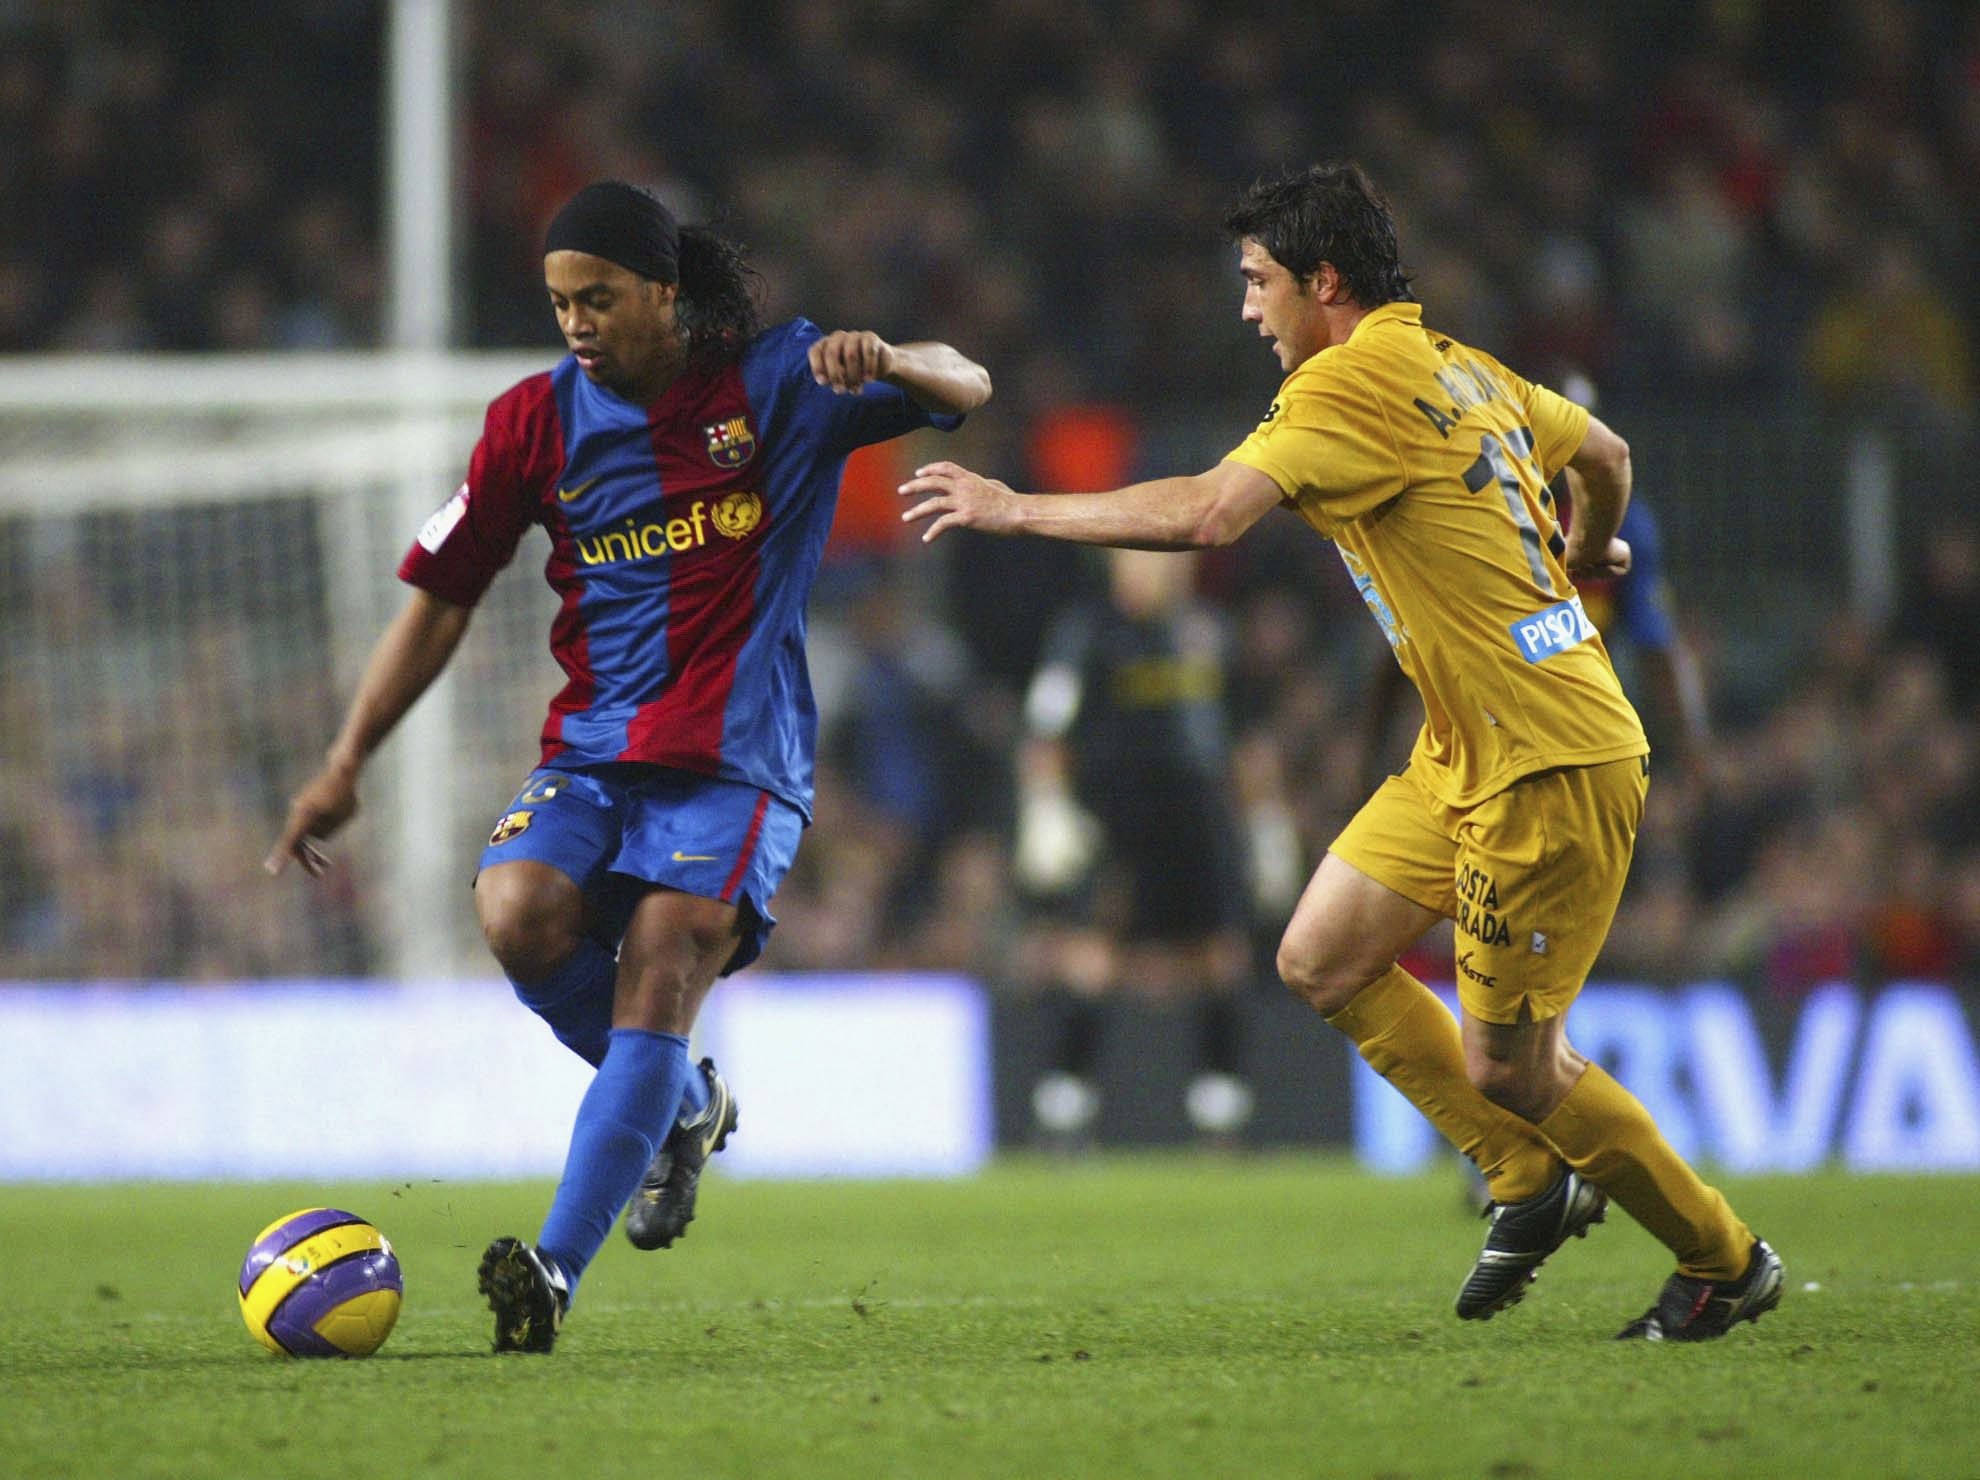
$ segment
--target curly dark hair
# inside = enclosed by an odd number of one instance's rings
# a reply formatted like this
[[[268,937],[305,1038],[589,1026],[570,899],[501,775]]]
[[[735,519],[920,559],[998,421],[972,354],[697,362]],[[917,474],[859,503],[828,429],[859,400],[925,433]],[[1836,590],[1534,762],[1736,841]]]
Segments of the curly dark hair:
[[[1353,302],[1369,309],[1393,301],[1416,302],[1409,275],[1402,268],[1391,207],[1358,164],[1350,161],[1319,164],[1254,183],[1229,209],[1223,227],[1234,241],[1254,240],[1302,283],[1324,262],[1332,262]]]
[[[701,369],[714,368],[734,358],[759,331],[764,284],[742,245],[705,226],[682,226],[679,230],[677,320],[686,345],[689,363]]]

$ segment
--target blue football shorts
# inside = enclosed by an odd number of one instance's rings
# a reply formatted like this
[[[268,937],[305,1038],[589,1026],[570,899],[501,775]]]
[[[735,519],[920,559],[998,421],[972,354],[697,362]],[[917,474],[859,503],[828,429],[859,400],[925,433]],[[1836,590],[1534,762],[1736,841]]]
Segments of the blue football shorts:
[[[747,784],[637,762],[533,771],[494,828],[477,869],[522,859],[544,862],[569,876],[585,895],[592,916],[588,929],[615,948],[639,898],[653,885],[737,905],[741,938],[722,975],[741,969],[759,956],[776,921],[767,908],[793,861],[804,825],[802,814],[784,799]]]

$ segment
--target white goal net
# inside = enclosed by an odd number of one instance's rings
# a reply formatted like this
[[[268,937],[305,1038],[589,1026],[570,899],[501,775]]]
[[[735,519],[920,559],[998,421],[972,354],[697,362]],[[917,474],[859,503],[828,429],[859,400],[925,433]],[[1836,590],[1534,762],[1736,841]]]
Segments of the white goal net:
[[[476,851],[511,788],[533,762],[542,708],[560,680],[543,641],[553,601],[539,574],[545,549],[538,536],[490,593],[454,665],[377,758],[363,786],[364,814],[333,846],[339,864],[327,881],[269,880],[259,867],[293,791],[318,764],[372,643],[402,599],[395,566],[422,522],[459,484],[488,399],[543,364],[541,357],[393,355],[223,359],[61,358],[0,361],[0,979],[221,979],[361,974],[416,978],[485,971],[467,885]]]

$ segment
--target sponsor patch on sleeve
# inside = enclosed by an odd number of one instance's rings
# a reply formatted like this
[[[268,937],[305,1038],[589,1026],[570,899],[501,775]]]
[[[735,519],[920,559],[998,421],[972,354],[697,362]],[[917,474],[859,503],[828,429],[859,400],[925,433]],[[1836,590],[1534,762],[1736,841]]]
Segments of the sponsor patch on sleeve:
[[[450,499],[430,516],[418,533],[418,544],[430,554],[437,553],[440,546],[458,524],[466,511],[469,494],[468,484],[463,483]]]
[[[1579,644],[1595,634],[1597,630],[1584,611],[1578,594],[1514,623],[1508,629],[1528,664],[1537,664]]]

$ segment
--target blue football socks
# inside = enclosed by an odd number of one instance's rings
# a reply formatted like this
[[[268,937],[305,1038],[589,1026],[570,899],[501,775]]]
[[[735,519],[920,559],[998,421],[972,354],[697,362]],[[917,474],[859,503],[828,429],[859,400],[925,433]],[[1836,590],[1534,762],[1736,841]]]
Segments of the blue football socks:
[[[615,956],[594,939],[584,937],[576,949],[551,976],[541,983],[526,985],[510,979],[517,998],[545,1020],[559,1040],[595,1067],[602,1064],[606,1053],[617,968]]]
[[[631,1028],[613,1028],[599,1070],[579,1107],[564,1173],[538,1240],[539,1251],[557,1262],[574,1292],[583,1272],[603,1244],[617,1216],[637,1188],[646,1167],[672,1127],[687,1080],[700,1077],[689,1061],[686,1037]]]

